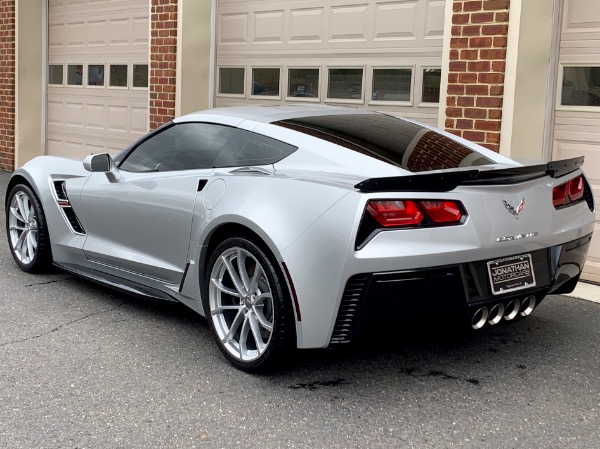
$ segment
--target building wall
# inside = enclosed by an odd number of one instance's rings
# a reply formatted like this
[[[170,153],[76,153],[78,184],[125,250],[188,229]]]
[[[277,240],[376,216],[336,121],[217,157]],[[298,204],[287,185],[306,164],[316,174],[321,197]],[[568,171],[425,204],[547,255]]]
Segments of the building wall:
[[[448,79],[445,126],[448,131],[498,152],[500,148],[500,136],[506,63],[506,56],[510,0],[453,0],[453,8],[449,54]]]
[[[169,121],[175,117],[177,54],[178,21],[177,16],[178,7],[177,0],[151,0],[150,23],[150,54],[149,125],[150,129],[154,129]]]
[[[10,171],[14,170],[15,142],[15,23],[15,0],[0,0],[0,169]]]

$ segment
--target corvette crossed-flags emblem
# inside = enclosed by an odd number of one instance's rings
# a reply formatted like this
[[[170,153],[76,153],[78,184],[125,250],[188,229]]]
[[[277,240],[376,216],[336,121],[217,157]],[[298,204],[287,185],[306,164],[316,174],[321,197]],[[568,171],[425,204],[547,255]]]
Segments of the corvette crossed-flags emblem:
[[[506,209],[517,219],[519,218],[519,215],[523,209],[525,204],[525,198],[523,197],[519,204],[516,208],[509,204],[507,201],[503,200],[503,203]]]

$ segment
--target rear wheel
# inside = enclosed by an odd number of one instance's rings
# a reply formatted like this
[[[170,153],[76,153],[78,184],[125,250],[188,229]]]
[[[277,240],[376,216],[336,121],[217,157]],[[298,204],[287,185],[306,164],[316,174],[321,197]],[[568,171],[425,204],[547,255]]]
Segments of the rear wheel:
[[[254,372],[263,371],[281,363],[288,357],[293,347],[293,316],[291,307],[284,294],[284,285],[280,276],[268,256],[261,248],[251,241],[241,237],[226,239],[216,247],[208,263],[205,282],[204,307],[211,328],[220,349],[230,362],[241,369]]]
[[[9,246],[14,259],[21,269],[27,272],[36,272],[46,270],[51,264],[51,252],[46,220],[41,203],[33,191],[27,186],[23,184],[18,184],[11,191],[8,197],[6,216],[6,227]]]

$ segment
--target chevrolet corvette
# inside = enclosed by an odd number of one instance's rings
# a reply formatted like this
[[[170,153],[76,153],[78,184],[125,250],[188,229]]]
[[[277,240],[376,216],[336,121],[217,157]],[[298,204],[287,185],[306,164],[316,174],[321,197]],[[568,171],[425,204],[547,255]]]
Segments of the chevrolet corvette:
[[[462,318],[474,330],[517,321],[531,314],[547,295],[572,292],[583,268],[593,231],[594,205],[591,188],[582,170],[583,157],[526,166],[434,127],[385,114],[343,107],[290,105],[279,107],[237,107],[208,110],[180,117],[148,134],[117,155],[94,154],[81,161],[51,156],[37,157],[12,173],[6,196],[6,232],[15,263],[25,272],[41,272],[50,265],[133,295],[181,302],[205,317],[220,349],[229,361],[242,370],[257,371],[278,365],[298,348],[338,347],[354,342],[377,316],[408,318],[433,313]]]

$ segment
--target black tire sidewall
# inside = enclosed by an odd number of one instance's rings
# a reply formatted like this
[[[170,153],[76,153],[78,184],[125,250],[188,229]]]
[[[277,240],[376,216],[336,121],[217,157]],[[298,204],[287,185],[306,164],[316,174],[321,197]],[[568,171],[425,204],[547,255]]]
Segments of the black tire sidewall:
[[[220,350],[233,365],[245,371],[257,373],[267,371],[284,363],[287,359],[294,346],[293,317],[293,312],[286,293],[285,281],[279,271],[264,250],[252,241],[242,237],[231,237],[220,243],[212,253],[206,268],[204,283],[204,290],[202,298],[205,315],[208,321],[211,331]],[[210,312],[209,296],[210,284],[210,276],[216,262],[223,252],[234,247],[239,247],[248,251],[255,257],[262,266],[271,288],[273,299],[274,327],[268,347],[260,357],[250,362],[241,361],[230,354],[220,341]]]
[[[49,237],[45,215],[41,203],[33,190],[25,184],[17,184],[10,191],[6,205],[6,232],[9,247],[15,261],[24,272],[38,272],[47,269],[51,263],[51,257]],[[21,262],[16,255],[11,242],[9,226],[10,210],[10,205],[15,195],[20,192],[25,193],[33,206],[36,216],[38,236],[38,247],[32,261],[28,263]]]

